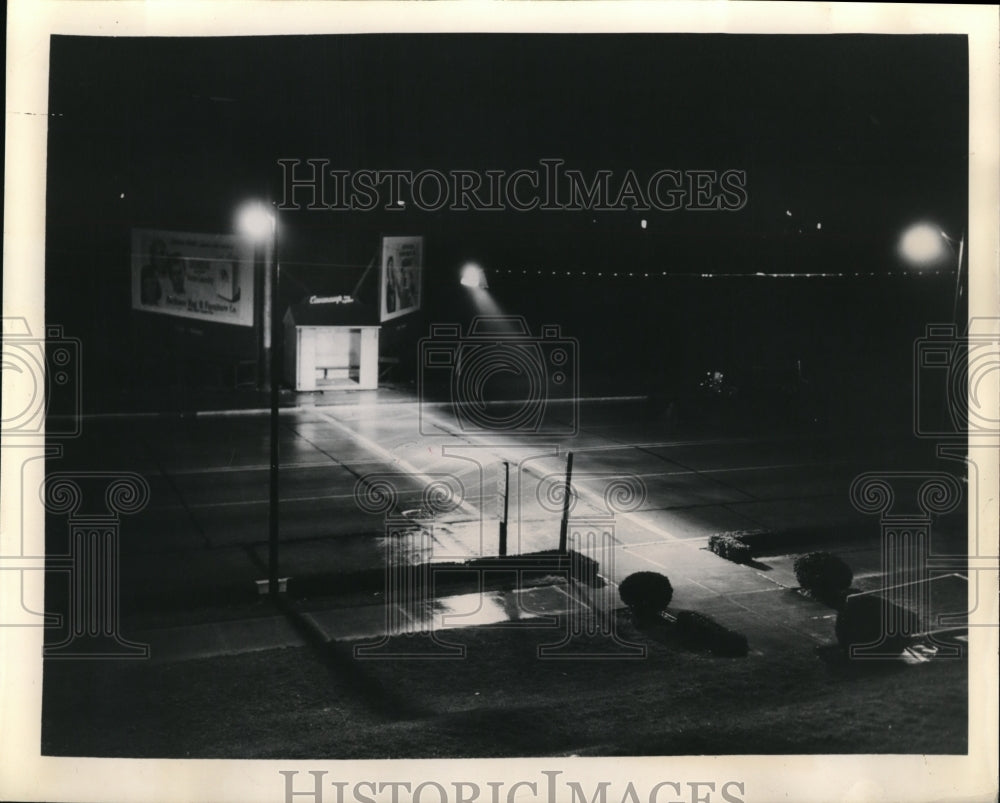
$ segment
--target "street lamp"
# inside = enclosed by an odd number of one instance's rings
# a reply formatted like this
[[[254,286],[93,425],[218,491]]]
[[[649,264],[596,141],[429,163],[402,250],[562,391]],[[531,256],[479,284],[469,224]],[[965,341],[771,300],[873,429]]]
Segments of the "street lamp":
[[[964,258],[964,243],[965,233],[957,240],[951,237],[937,226],[929,223],[920,223],[909,227],[900,238],[898,251],[901,256],[916,267],[927,267],[941,262],[949,252],[956,257],[956,279],[953,300],[953,311],[952,320],[957,323]]]
[[[276,213],[260,202],[252,202],[242,208],[238,217],[238,228],[255,243],[271,241],[272,251],[269,280],[270,290],[270,304],[265,304],[261,316],[262,332],[268,318],[270,325],[270,361],[269,373],[270,395],[270,457],[269,488],[269,526],[268,593],[274,598],[279,592],[278,564],[279,560],[279,450],[278,438],[279,410],[280,352],[278,345],[280,337],[280,321],[278,315],[278,292],[280,276],[280,266],[278,256],[278,237]]]
[[[240,230],[255,242],[266,241],[274,235],[276,222],[274,216],[262,202],[251,202],[241,208],[238,219],[238,226]]]
[[[488,284],[485,273],[481,266],[474,262],[468,262],[463,267],[461,273],[460,283],[464,286],[473,288],[488,289]]]

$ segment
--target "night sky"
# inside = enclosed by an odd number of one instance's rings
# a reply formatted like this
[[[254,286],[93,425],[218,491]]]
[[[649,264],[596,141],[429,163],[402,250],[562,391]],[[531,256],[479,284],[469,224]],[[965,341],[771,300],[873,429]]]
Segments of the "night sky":
[[[282,212],[282,262],[291,286],[343,292],[377,251],[380,234],[424,234],[429,304],[465,259],[477,259],[489,270],[629,270],[692,274],[706,272],[901,271],[895,248],[900,232],[913,221],[930,219],[957,238],[967,224],[968,61],[964,36],[524,35],[463,34],[224,38],[53,38],[51,51],[47,245],[49,315],[72,321],[81,296],[106,300],[109,320],[127,315],[128,231],[135,227],[231,233],[235,208],[248,197],[280,198],[282,173],[276,160],[321,158],[342,169],[537,169],[541,158],[561,158],[569,169],[649,175],[660,169],[746,170],[747,204],[736,212],[692,211],[374,212],[312,211]],[[543,291],[522,284],[506,292],[523,297]],[[604,296],[617,290],[592,286],[586,293]]]
[[[964,226],[967,107],[966,45],[963,36],[917,36],[466,35],[456,36],[346,36],[173,39],[54,38],[52,50],[50,150],[54,216],[161,221],[200,230],[231,226],[231,207],[243,196],[278,191],[281,179],[277,158],[326,158],[343,169],[512,169],[537,167],[539,158],[556,157],[586,172],[602,168],[648,175],[659,169],[746,169],[749,204],[737,214],[651,213],[650,237],[708,234],[736,238],[740,251],[756,237],[780,235],[820,220],[831,238],[881,238],[917,217],[930,215],[948,230]],[[415,213],[405,224],[432,225],[471,237],[513,224],[507,215],[500,225],[479,215]],[[537,213],[514,227],[578,234],[585,215]],[[635,230],[636,214],[616,213],[599,224],[600,235]],[[346,214],[312,212],[299,225],[334,228]],[[793,228],[784,212],[796,214]]]

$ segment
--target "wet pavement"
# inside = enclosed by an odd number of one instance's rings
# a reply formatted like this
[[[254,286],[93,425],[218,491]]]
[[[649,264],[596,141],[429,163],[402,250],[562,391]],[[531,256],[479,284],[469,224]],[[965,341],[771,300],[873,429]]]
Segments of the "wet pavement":
[[[706,551],[707,536],[717,532],[765,528],[814,530],[835,543],[840,533],[866,571],[878,566],[878,522],[852,508],[848,492],[852,479],[863,471],[892,468],[950,470],[919,441],[801,429],[759,437],[718,437],[710,429],[677,431],[634,400],[589,400],[552,406],[541,432],[500,432],[463,426],[450,406],[420,404],[405,389],[387,388],[375,392],[304,395],[280,412],[280,576],[293,578],[319,574],[327,579],[331,599],[360,575],[377,573],[389,564],[455,561],[498,554],[504,468],[508,471],[508,554],[530,553],[558,548],[567,456],[574,454],[568,546],[597,560],[610,589],[633,571],[659,571],[675,586],[672,607],[697,609],[748,635],[754,649],[768,649],[793,635],[822,643],[833,638],[832,610],[796,596],[787,561],[739,567]],[[199,600],[256,593],[258,581],[267,576],[268,413],[235,409],[188,416],[95,417],[85,420],[83,437],[67,443],[63,456],[50,462],[49,471],[134,471],[150,484],[150,503],[121,522],[121,612],[124,624],[168,658],[284,646],[302,639],[280,616],[213,622],[178,612],[172,625],[156,612],[199,608]],[[493,623],[530,614],[529,599],[546,598],[546,614],[565,615],[570,608],[620,605],[614,592],[588,602],[558,583],[542,589],[506,591],[507,596],[444,595],[415,619],[410,605],[403,630]],[[311,624],[328,638],[376,637],[387,632],[386,605],[373,601],[309,612]],[[65,521],[50,516],[49,555],[58,552]],[[937,523],[945,529],[962,525],[945,519]],[[448,611],[450,625],[434,617]],[[869,534],[860,547],[857,532]],[[460,607],[478,601],[474,612]]]

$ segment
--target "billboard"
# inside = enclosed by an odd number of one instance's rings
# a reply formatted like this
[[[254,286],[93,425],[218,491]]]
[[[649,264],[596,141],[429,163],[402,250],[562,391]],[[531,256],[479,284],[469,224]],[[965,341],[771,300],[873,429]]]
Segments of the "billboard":
[[[423,248],[423,237],[389,236],[382,239],[381,261],[379,291],[380,323],[420,309],[421,299]]]
[[[254,326],[254,286],[252,246],[233,235],[188,233],[147,229],[132,229],[131,282],[132,309],[239,326]]]

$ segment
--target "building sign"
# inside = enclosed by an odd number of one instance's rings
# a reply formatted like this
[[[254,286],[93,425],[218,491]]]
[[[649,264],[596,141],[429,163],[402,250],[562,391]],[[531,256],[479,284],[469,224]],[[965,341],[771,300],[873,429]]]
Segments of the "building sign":
[[[132,309],[241,326],[254,326],[254,286],[252,246],[233,235],[203,234],[141,229],[132,229]]]
[[[382,244],[380,280],[380,323],[420,309],[421,301],[423,251],[423,237],[397,237],[383,237]]]

